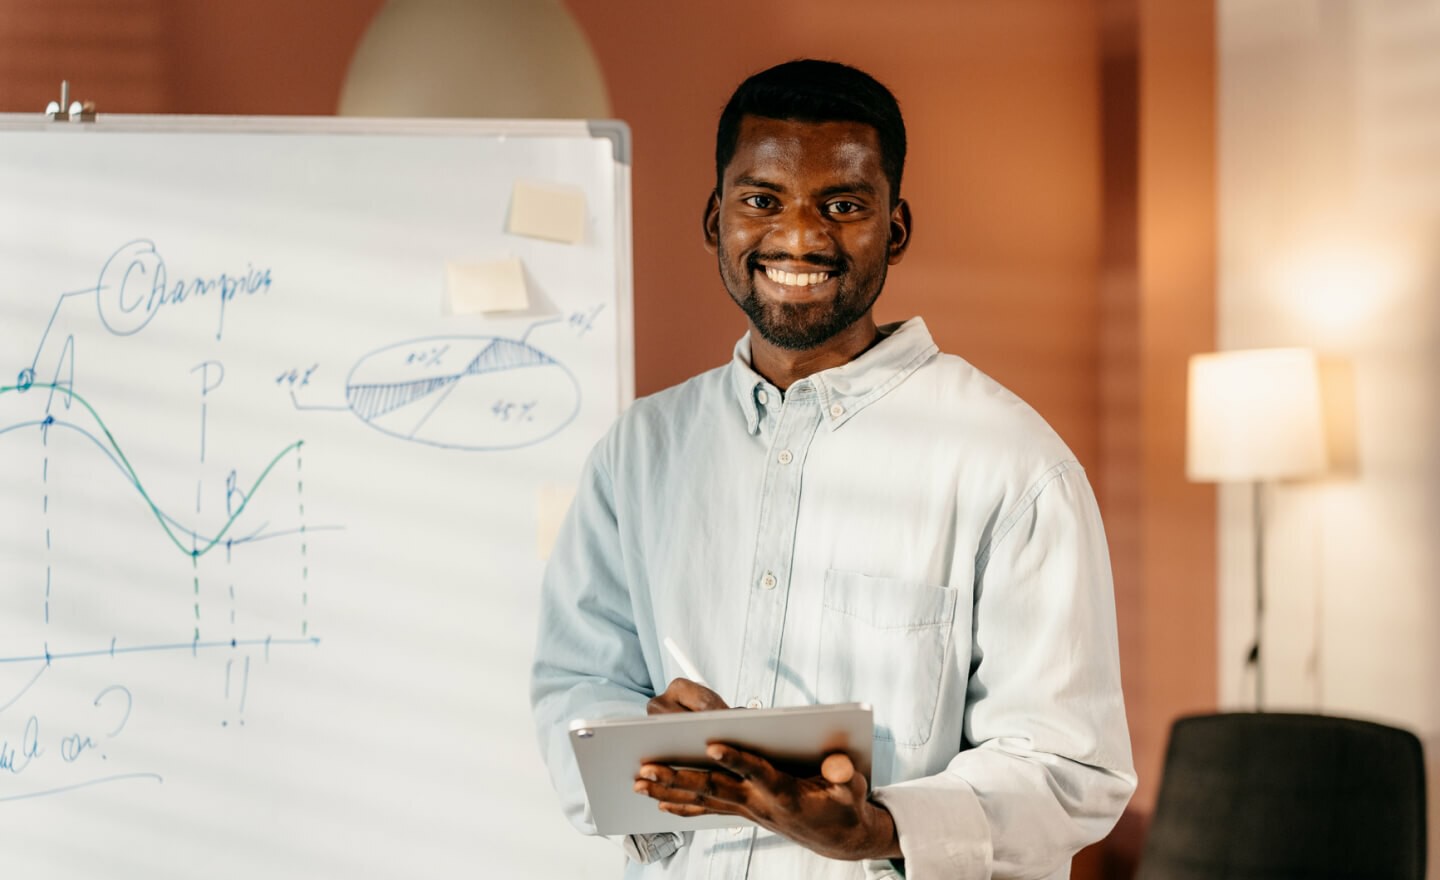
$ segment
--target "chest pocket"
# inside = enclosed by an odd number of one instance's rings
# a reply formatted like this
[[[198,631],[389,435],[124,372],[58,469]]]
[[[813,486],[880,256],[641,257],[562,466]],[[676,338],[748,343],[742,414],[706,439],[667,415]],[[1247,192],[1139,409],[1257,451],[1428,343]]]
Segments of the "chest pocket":
[[[821,702],[867,702],[875,709],[876,739],[893,741],[896,746],[918,747],[930,739],[956,607],[956,590],[924,584],[832,570],[825,574],[817,696]]]

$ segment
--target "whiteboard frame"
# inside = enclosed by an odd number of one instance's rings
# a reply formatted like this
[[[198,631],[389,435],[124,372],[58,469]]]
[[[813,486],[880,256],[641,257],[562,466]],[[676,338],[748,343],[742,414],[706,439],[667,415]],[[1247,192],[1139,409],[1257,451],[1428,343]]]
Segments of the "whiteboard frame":
[[[614,216],[616,283],[617,334],[619,399],[615,400],[617,414],[628,408],[635,396],[631,172],[631,133],[628,125],[619,119],[446,119],[312,116],[242,116],[138,114],[97,114],[94,121],[54,121],[41,114],[0,113],[0,133],[42,131],[61,136],[84,136],[91,132],[285,134],[454,137],[465,136],[587,138],[609,140],[615,169]]]

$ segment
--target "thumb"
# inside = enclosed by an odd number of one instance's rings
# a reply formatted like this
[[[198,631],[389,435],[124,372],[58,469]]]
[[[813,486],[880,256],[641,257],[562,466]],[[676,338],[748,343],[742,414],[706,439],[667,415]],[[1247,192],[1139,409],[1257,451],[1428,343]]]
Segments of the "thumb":
[[[855,772],[853,763],[849,756],[843,753],[834,753],[825,758],[821,766],[821,775],[830,783],[836,785],[845,785],[850,782]]]
[[[857,772],[852,759],[845,753],[834,753],[825,758],[821,766],[821,775],[831,786],[831,792],[842,802],[854,805],[865,801],[868,794],[868,783],[864,775]]]

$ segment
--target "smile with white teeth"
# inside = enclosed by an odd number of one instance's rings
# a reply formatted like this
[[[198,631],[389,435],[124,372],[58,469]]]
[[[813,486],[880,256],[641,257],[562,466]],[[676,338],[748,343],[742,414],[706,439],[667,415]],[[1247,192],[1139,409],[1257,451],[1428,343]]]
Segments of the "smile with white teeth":
[[[819,272],[801,273],[787,272],[768,267],[764,267],[767,277],[773,282],[789,286],[802,286],[807,287],[819,284],[829,279],[830,272]]]

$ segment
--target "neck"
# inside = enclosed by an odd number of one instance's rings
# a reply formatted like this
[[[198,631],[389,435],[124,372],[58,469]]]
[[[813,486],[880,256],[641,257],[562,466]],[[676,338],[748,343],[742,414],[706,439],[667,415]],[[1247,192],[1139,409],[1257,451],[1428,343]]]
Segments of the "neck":
[[[752,368],[758,373],[782,391],[788,390],[791,385],[815,373],[850,362],[861,355],[879,341],[879,332],[871,314],[867,313],[836,336],[810,349],[794,350],[779,348],[766,340],[751,323],[751,348]]]

